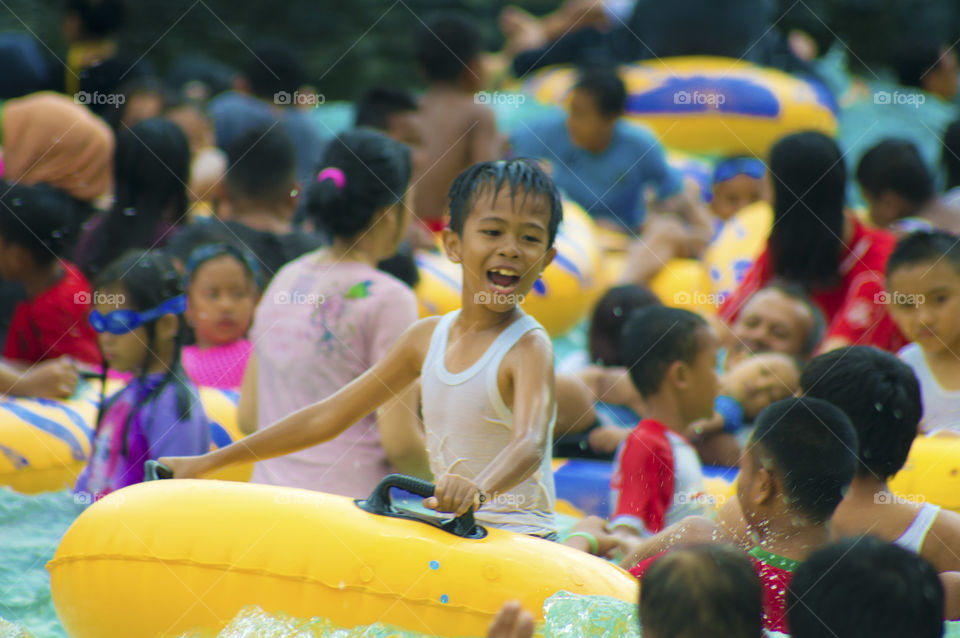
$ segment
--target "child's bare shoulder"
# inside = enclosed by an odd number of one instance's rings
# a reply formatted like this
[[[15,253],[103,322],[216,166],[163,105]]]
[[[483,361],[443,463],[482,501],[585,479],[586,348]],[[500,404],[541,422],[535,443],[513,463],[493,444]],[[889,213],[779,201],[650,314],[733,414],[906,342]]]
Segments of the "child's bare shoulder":
[[[399,338],[396,345],[406,351],[408,355],[418,360],[417,365],[421,365],[426,356],[435,328],[441,318],[440,316],[430,316],[417,321],[408,328]]]
[[[515,365],[519,368],[539,368],[545,365],[553,366],[554,356],[552,343],[547,333],[543,330],[531,330],[522,336],[508,353],[505,358],[510,364]]]

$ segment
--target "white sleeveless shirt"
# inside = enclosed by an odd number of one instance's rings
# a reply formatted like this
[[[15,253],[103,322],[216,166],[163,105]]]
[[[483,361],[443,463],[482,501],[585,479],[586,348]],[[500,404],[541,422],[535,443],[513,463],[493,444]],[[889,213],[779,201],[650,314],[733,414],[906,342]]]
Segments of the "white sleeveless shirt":
[[[497,381],[499,367],[504,357],[523,335],[532,330],[544,330],[531,316],[523,315],[504,330],[478,360],[466,370],[455,374],[446,370],[445,359],[450,327],[459,315],[459,309],[442,317],[436,325],[421,373],[422,410],[431,469],[436,479],[450,472],[472,479],[479,475],[510,442],[513,434],[513,414],[501,397]],[[552,437],[556,416],[555,408],[549,427],[550,434],[545,442],[540,467],[524,481],[486,502],[475,514],[477,521],[489,526],[525,534],[547,536],[556,532],[554,517],[555,490],[551,463]]]
[[[923,415],[919,425],[922,432],[929,435],[944,430],[952,430],[960,433],[960,391],[951,391],[945,390],[934,376],[919,345],[911,343],[899,351],[898,356],[913,369],[920,385]]]

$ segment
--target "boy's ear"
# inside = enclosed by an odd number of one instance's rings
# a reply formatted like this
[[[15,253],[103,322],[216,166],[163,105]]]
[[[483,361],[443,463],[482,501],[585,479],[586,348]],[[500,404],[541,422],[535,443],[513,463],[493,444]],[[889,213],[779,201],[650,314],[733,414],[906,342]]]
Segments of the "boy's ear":
[[[668,368],[665,378],[675,385],[678,389],[687,389],[690,382],[690,372],[687,365],[682,361],[678,360],[673,362]]]
[[[459,235],[448,227],[443,229],[442,234],[442,241],[446,255],[451,262],[456,263],[461,263],[461,240]]]
[[[774,498],[779,490],[779,486],[774,475],[768,469],[761,467],[757,472],[754,484],[754,493],[752,496],[756,505],[760,505],[768,503]]]
[[[544,260],[542,264],[541,273],[552,263],[557,254],[557,250],[556,245],[548,250],[545,256]]]

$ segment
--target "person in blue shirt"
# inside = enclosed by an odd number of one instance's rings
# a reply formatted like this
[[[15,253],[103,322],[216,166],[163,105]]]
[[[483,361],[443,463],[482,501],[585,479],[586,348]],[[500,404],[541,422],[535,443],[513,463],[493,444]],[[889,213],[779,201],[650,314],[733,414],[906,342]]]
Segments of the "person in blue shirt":
[[[640,229],[646,215],[645,194],[647,187],[654,187],[659,203],[683,192],[683,176],[667,164],[665,151],[653,134],[622,119],[626,100],[626,89],[614,70],[596,69],[583,72],[573,91],[566,120],[559,118],[530,126],[520,125],[511,140],[513,155],[544,158],[552,165],[552,177],[561,189],[588,212],[599,223],[624,232]]]
[[[645,284],[673,257],[697,257],[713,234],[710,215],[700,202],[694,188],[686,189],[682,173],[668,165],[664,149],[652,133],[623,119],[626,100],[625,86],[614,69],[594,68],[583,71],[573,89],[566,117],[531,125],[522,124],[515,129],[511,141],[512,155],[537,157],[549,163],[554,181],[565,195],[582,206],[599,225],[635,238],[643,234],[641,241],[631,241],[627,247],[627,264],[621,283]],[[655,191],[656,209],[676,214],[647,214],[647,192]]]

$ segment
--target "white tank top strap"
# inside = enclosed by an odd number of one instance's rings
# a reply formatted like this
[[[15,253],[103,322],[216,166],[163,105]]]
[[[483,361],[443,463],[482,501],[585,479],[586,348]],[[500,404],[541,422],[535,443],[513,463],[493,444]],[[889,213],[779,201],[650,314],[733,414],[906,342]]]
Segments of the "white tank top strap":
[[[500,333],[479,359],[467,369],[457,373],[452,373],[446,368],[445,361],[450,328],[461,312],[457,310],[444,316],[437,324],[432,338],[428,358],[436,358],[430,363],[441,380],[448,385],[458,385],[470,380],[485,368],[497,370],[502,359],[523,335],[533,329],[541,328],[535,319],[525,314],[515,321]]]
[[[436,325],[431,337],[430,345],[422,369],[424,371],[436,366],[439,358],[440,367],[444,369],[443,360],[443,356],[446,350],[446,344],[450,326],[459,314],[461,310],[456,311],[442,315]]]
[[[919,554],[921,550],[926,536],[933,524],[941,508],[939,506],[928,503],[922,503],[919,510],[907,530],[897,539],[893,542],[897,545],[915,553]]]

